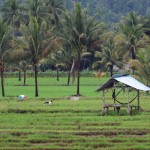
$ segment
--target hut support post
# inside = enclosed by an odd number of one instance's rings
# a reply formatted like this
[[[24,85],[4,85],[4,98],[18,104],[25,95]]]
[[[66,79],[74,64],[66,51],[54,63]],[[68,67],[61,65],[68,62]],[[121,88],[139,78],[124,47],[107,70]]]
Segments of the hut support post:
[[[131,114],[130,106],[129,99],[129,87],[126,88],[128,88],[127,92],[128,90],[127,96],[128,107],[127,105],[128,108],[128,114]]]
[[[114,111],[116,111],[116,85],[114,81],[114,91],[113,95],[114,101]]]
[[[102,115],[105,114],[106,114],[105,103],[105,91],[103,89],[103,94],[102,98],[103,102],[102,111]]]
[[[140,91],[139,90],[137,91],[138,93],[137,101],[138,105],[138,113],[140,110],[140,99],[139,101],[140,97]]]
[[[127,100],[128,106],[127,107],[127,111],[130,116],[131,113],[129,100],[129,87],[127,87],[127,93],[128,91],[127,96]]]
[[[102,97],[103,101],[103,107],[105,104],[105,91],[103,89],[103,99]]]

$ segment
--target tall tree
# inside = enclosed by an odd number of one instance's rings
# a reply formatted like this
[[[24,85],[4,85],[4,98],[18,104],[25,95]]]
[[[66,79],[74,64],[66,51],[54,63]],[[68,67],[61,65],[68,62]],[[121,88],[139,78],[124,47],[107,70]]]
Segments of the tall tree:
[[[46,18],[47,17],[46,8],[45,2],[42,0],[34,0],[30,1],[32,0],[27,0],[24,5],[24,9],[26,14],[28,15],[28,19],[27,21],[31,20],[30,19],[30,16],[35,17],[38,21],[38,22]]]
[[[6,0],[4,3],[4,5],[1,10],[2,15],[4,19],[4,21],[13,26],[13,35],[14,37],[17,32],[20,25],[21,15],[22,17],[21,10],[21,2],[17,0]]]
[[[67,84],[69,87],[70,84],[71,70],[72,65],[76,57],[76,52],[72,46],[69,42],[66,42],[63,46],[62,51],[61,49],[62,53],[62,58],[64,63],[68,70],[68,79]]]
[[[137,54],[137,59],[132,60],[131,59],[129,63],[130,63],[132,67],[133,65],[135,69],[136,67],[137,72],[136,70],[136,75],[138,75],[140,79],[142,79],[148,87],[149,85],[150,87],[150,47],[146,47],[148,48],[142,49]]]
[[[55,66],[56,72],[56,78],[58,82],[59,80],[59,70],[62,69],[60,68],[64,66],[63,60],[62,51],[56,51],[55,53],[51,54],[49,58],[48,57],[48,61],[51,65]]]
[[[150,47],[147,47],[145,50],[141,51],[138,53],[138,57],[140,64],[138,67],[138,73],[140,78],[144,80],[146,85],[149,86],[150,86]]]
[[[51,1],[47,0],[46,0],[47,12],[48,16],[47,20],[50,21],[51,24],[56,25],[59,27],[60,23],[60,15],[62,14],[62,10],[64,10],[65,9],[64,0],[49,0]]]
[[[37,19],[38,18],[32,17],[31,18],[29,23],[26,27],[26,25],[21,25],[21,29],[24,40],[28,46],[28,49],[31,53],[31,59],[33,63],[35,75],[35,97],[37,97],[39,96],[38,91],[38,79],[37,81],[38,73],[38,62],[42,56],[43,53],[45,48],[50,44],[50,40],[51,40],[49,35],[48,34],[46,22],[43,20],[39,23]]]
[[[79,3],[76,3],[75,8],[75,10],[70,13],[69,12],[64,14],[63,24],[64,28],[62,29],[63,37],[64,38],[66,38],[72,45],[76,51],[77,55],[76,57],[77,71],[77,95],[80,95],[80,64],[81,54],[87,50],[87,42],[89,38],[97,34],[101,28],[100,27],[100,23],[96,22],[95,19],[96,18],[91,18],[87,15],[86,11],[84,11],[81,7]]]
[[[7,58],[8,53],[11,48],[11,35],[10,37],[11,33],[10,35],[11,29],[9,25],[8,27],[8,25],[1,17],[0,20],[0,64],[1,80],[2,94],[3,98],[5,96],[4,83],[4,75],[3,77],[4,73],[5,65]]]
[[[141,17],[142,16],[138,16],[135,12],[133,12],[129,13],[127,16],[126,15],[122,21],[121,19],[121,32],[125,35],[124,39],[125,37],[124,45],[126,49],[128,54],[129,54],[130,58],[134,60],[138,56],[136,56],[138,51],[140,48],[144,48],[148,43],[146,42],[148,42],[147,37],[144,32],[145,31],[149,30],[148,29],[144,27],[145,22],[147,21],[146,19]],[[132,69],[133,74],[134,74],[136,69],[133,66]]]
[[[142,41],[142,39],[144,35],[144,20],[134,12],[129,13],[126,17],[125,16],[122,22],[121,23],[121,29],[122,33],[126,36],[127,41],[129,50],[130,55],[131,53],[131,58],[134,59],[136,59],[136,51],[138,50],[137,48],[137,44],[141,39]]]
[[[96,51],[95,56],[96,57],[101,59],[93,63],[93,68],[100,64],[100,65],[105,67],[108,68],[109,68],[110,72],[110,76],[114,75],[113,74],[113,69],[116,64],[117,67],[121,67],[123,64],[123,51],[122,51],[118,48],[118,44],[115,37],[115,33],[114,33],[102,44],[101,49],[101,51]]]

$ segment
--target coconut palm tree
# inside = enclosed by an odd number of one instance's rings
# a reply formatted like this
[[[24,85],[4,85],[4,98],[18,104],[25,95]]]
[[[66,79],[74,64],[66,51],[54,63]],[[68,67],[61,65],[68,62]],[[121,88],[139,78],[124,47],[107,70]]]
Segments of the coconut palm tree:
[[[18,73],[18,81],[21,81],[21,68],[17,67],[15,67],[13,66],[15,65],[11,65],[14,67],[11,67],[10,68],[13,72],[17,71]]]
[[[51,1],[47,0],[44,2],[46,3],[48,16],[47,21],[50,21],[51,24],[59,26],[60,22],[60,15],[62,14],[62,10],[65,10],[64,6],[65,6],[64,2],[65,4],[64,0],[49,0]]]
[[[150,47],[146,47],[148,48],[143,49],[137,53],[137,59],[133,60],[130,60],[129,62],[131,65],[132,66],[135,68],[136,68],[137,72],[136,70],[136,75],[137,75],[144,81],[147,86],[150,86]]]
[[[145,28],[149,30],[145,31],[145,34],[150,37],[150,20],[147,16],[147,20],[144,25],[144,29]]]
[[[25,70],[22,68],[24,68],[23,66],[25,65],[22,65],[26,62],[29,62],[31,57],[31,53],[28,49],[28,46],[24,39],[24,37],[18,37],[20,36],[14,38],[16,39],[13,39],[13,48],[9,53],[9,55],[7,55],[8,61],[9,59],[9,64],[13,64],[11,68],[12,69],[15,71],[18,71],[18,78],[20,82],[21,80],[21,73],[22,69],[24,73]]]
[[[40,59],[41,56],[42,58],[42,55],[45,49],[49,49],[49,47],[51,39],[49,34],[48,34],[46,22],[44,20],[40,21],[40,24],[37,19],[38,18],[32,17],[31,18],[29,23],[26,27],[26,25],[21,25],[20,29],[21,29],[24,40],[26,42],[28,49],[31,53],[31,60],[33,63],[35,75],[35,97],[38,97],[38,83],[37,79],[38,75],[38,63]]]
[[[146,42],[144,42],[145,40],[145,35],[144,31],[148,30],[145,27],[144,29],[144,24],[146,20],[145,20],[141,17],[136,14],[135,12],[132,12],[130,13],[121,21],[121,25],[120,27],[123,34],[125,35],[126,39],[126,40],[128,51],[131,55],[131,56],[132,59],[136,59],[136,52],[138,51],[139,47],[143,47],[143,44],[145,47]],[[141,45],[139,43],[140,41]]]
[[[141,53],[143,52],[141,51],[138,56],[140,63],[139,70],[138,68],[138,73],[140,78],[144,79],[146,85],[149,86],[150,86],[150,47],[148,48],[147,48],[145,53]]]
[[[71,44],[68,42],[66,42],[63,46],[61,50],[61,57],[62,61],[64,64],[64,65],[68,70],[68,77],[67,84],[69,87],[70,84],[71,70],[72,65],[76,57],[76,52],[73,48]]]
[[[100,23],[96,22],[95,19],[91,18],[90,19],[86,12],[87,11],[82,10],[80,4],[76,2],[75,9],[73,12],[64,13],[64,20],[63,18],[62,23],[64,27],[63,29],[62,27],[62,37],[66,39],[71,43],[73,47],[76,51],[77,55],[76,54],[77,74],[77,95],[80,95],[80,61],[82,52],[85,52],[87,49],[87,42],[89,38],[97,34],[101,28]]]
[[[13,35],[14,37],[17,32],[20,25],[21,15],[22,17],[21,8],[21,2],[18,0],[6,0],[4,3],[4,4],[0,11],[1,11],[2,15],[4,19],[4,21],[13,26]]]
[[[140,16],[138,16],[135,12],[131,12],[122,20],[121,21],[121,25],[120,27],[121,31],[124,35],[124,44],[121,46],[125,48],[126,50],[126,63],[130,62],[128,61],[132,62],[132,60],[130,60],[130,58],[134,60],[135,59],[137,59],[136,56],[138,52],[141,48],[145,48],[148,43],[149,43],[148,36],[145,34],[148,29],[149,28],[144,27],[144,26],[147,21],[148,20]],[[133,64],[131,67],[133,75],[135,74],[136,66],[135,68]],[[130,64],[132,64],[131,62]]]
[[[101,47],[101,51],[96,51],[95,56],[96,57],[101,59],[93,63],[93,68],[97,67],[99,64],[104,67],[109,68],[110,72],[110,76],[114,75],[113,74],[113,69],[116,64],[117,67],[121,67],[123,64],[123,51],[119,49],[118,48],[118,43],[116,43],[115,38],[115,34],[116,33],[112,34],[110,38],[106,40],[106,41]]]
[[[25,21],[29,22],[30,20],[30,18],[31,16],[36,18],[38,21],[38,22],[46,18],[47,17],[46,6],[44,1],[42,0],[34,0],[30,1],[32,0],[27,0],[24,4],[24,8],[25,14],[29,17],[25,18],[28,19]]]
[[[63,61],[62,52],[63,51],[57,51],[53,53],[47,58],[49,60],[47,60],[51,65],[55,66],[56,70],[56,78],[58,82],[59,80],[59,71],[61,68],[61,67],[65,66]]]
[[[7,56],[9,51],[11,48],[11,40],[12,40],[10,32],[11,32],[11,29],[9,25],[5,22],[4,21],[1,17],[0,19],[0,64],[1,80],[2,94],[3,98],[5,96],[4,85],[4,78],[3,80],[4,76],[3,76],[4,74],[5,64],[7,60]]]

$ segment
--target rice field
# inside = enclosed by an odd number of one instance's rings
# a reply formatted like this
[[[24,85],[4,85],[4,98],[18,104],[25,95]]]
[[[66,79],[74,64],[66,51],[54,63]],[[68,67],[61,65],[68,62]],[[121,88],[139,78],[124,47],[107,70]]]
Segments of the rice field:
[[[27,79],[27,86],[22,86],[22,83],[15,78],[5,78],[5,87],[6,97],[4,98],[0,97],[0,150],[12,149],[19,150],[90,150],[100,149],[105,150],[150,150],[150,94],[141,92],[140,104],[143,110],[139,113],[135,111],[132,116],[127,115],[125,108],[121,110],[119,114],[110,109],[107,115],[103,116],[101,113],[102,103],[102,98],[101,100],[102,93],[93,92],[102,84],[109,78],[103,78],[99,80],[95,78],[81,78],[81,86],[80,88],[82,96],[80,100],[69,100],[67,96],[76,94],[76,85],[66,86],[67,80],[66,78],[61,78],[59,82],[54,78],[38,78],[39,88],[39,98],[34,98],[34,79],[32,78]],[[27,100],[22,102],[17,102],[17,95],[24,94],[28,96]],[[53,99],[53,104],[50,106],[44,106],[43,103],[49,99]],[[111,103],[111,91],[107,96],[108,103]],[[125,94],[121,94],[118,99],[125,100]],[[130,97],[135,95],[131,92]]]

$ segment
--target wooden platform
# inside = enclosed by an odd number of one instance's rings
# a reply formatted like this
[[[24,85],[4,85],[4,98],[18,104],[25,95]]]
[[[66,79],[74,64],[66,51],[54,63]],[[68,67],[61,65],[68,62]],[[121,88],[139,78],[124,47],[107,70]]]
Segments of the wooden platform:
[[[107,114],[110,107],[113,107],[115,112],[116,110],[118,114],[119,114],[121,107],[126,107],[127,109],[127,113],[130,115],[132,115],[132,112],[133,108],[138,110],[139,112],[140,108],[139,106],[131,105],[128,107],[128,105],[114,104],[106,104],[102,106],[102,114]]]

